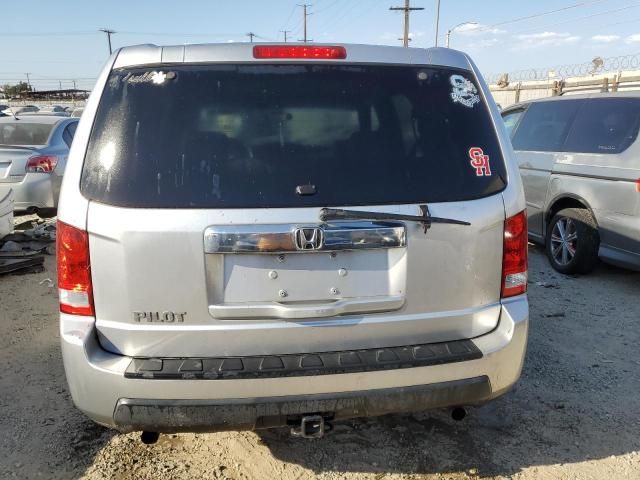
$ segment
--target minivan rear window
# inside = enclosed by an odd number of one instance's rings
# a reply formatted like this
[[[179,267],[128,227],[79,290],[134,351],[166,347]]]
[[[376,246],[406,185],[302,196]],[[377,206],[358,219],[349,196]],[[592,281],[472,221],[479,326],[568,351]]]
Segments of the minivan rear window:
[[[563,151],[581,153],[590,153],[611,154],[620,153],[627,149],[637,138],[640,125],[640,99],[620,97],[622,98],[595,98],[585,101],[574,120],[573,125],[564,145]]]
[[[98,108],[82,172],[81,189],[86,198],[118,206],[160,208],[246,208],[392,204],[459,201],[485,197],[505,188],[505,166],[489,111],[470,72],[444,68],[408,66],[315,64],[262,64],[170,66],[114,70],[110,75]]]

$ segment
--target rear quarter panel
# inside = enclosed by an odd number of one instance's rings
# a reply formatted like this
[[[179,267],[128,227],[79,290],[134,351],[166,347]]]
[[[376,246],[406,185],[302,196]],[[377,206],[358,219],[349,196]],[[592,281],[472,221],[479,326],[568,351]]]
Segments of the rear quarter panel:
[[[549,184],[552,170],[556,161],[556,154],[550,152],[517,151],[516,155],[522,179],[527,209],[529,225],[528,224],[529,232],[537,236],[543,236],[545,207],[549,194]]]

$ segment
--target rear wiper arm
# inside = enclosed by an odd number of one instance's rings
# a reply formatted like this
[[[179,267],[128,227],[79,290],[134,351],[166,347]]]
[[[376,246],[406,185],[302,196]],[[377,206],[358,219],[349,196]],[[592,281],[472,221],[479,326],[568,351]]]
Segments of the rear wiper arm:
[[[320,209],[320,220],[324,222],[334,220],[398,220],[413,221],[421,223],[424,228],[424,233],[426,233],[433,223],[462,225],[467,226],[472,225],[468,222],[454,219],[435,217],[431,216],[427,205],[419,205],[422,215],[408,215],[391,213],[362,211],[327,208]]]

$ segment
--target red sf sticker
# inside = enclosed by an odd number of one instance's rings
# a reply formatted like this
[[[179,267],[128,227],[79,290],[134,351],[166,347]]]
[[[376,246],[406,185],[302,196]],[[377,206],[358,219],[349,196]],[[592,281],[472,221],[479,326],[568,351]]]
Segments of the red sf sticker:
[[[492,176],[491,172],[489,160],[489,156],[484,154],[483,150],[478,147],[473,147],[469,149],[469,158],[471,159],[470,164],[475,170],[476,176]]]

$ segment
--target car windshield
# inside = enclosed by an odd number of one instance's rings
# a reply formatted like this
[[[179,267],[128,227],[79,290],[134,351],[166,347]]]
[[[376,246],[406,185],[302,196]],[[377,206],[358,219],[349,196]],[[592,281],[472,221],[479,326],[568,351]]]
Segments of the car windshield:
[[[493,123],[478,87],[469,72],[437,67],[315,64],[171,66],[161,71],[149,68],[118,70],[110,74],[97,112],[83,170],[81,188],[86,197],[109,204],[134,207],[185,208],[238,208],[392,204],[468,200],[496,193],[505,187],[505,168]]]
[[[47,144],[48,139],[54,126],[53,124],[31,123],[25,122],[23,120],[13,122],[0,124],[0,145],[15,146],[34,146]]]

